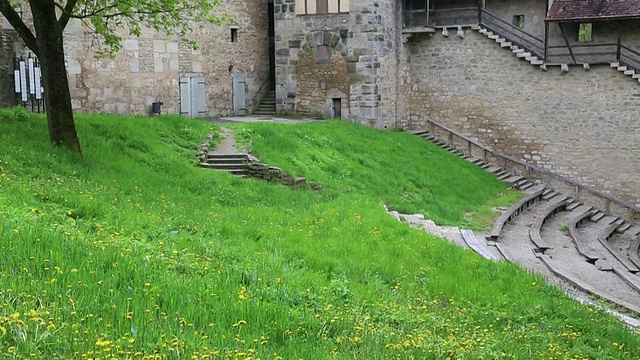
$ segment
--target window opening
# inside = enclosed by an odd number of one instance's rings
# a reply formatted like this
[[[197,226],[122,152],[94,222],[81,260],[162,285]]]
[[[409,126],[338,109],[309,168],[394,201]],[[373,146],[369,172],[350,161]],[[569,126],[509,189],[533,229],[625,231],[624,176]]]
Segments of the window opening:
[[[524,28],[525,15],[514,15],[513,20],[513,25],[521,29],[525,29]]]
[[[320,15],[329,14],[348,13],[350,0],[295,0],[295,7],[297,15]]]
[[[231,28],[231,42],[237,42],[238,40],[238,29],[236,28]]]
[[[578,41],[581,42],[591,42],[592,40],[592,23],[581,23],[579,26],[578,37]]]

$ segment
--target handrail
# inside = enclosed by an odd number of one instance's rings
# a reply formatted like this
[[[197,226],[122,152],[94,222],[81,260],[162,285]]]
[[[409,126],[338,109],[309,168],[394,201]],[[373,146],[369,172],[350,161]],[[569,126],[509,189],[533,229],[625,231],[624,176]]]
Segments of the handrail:
[[[618,61],[623,64],[631,68],[636,71],[640,72],[640,52],[639,52],[622,44],[619,45],[620,50],[618,54]]]
[[[404,27],[411,26],[429,26],[446,27],[467,26],[466,23],[460,23],[463,19],[470,18],[477,19],[478,9],[477,7],[458,7],[460,8],[430,9],[426,8],[418,9],[403,9]],[[457,19],[452,21],[448,16],[450,13],[457,16],[451,16],[449,17]],[[445,19],[440,19],[441,15],[445,17]]]
[[[266,87],[264,86],[269,83],[270,79],[270,78],[268,75],[267,77],[262,83],[259,89],[255,93],[253,97],[252,96],[252,101],[255,107],[256,106],[258,105],[256,100],[257,100],[260,94],[268,91],[269,90],[264,91],[262,90]],[[260,101],[261,99],[263,97],[260,97]]]
[[[481,12],[492,17],[500,22],[501,22],[511,27],[515,30],[519,31],[528,36],[541,43],[545,42],[541,39],[533,35],[528,33],[522,29],[502,19],[496,15],[482,8]]]
[[[572,45],[572,48],[585,48],[602,47],[613,46],[617,46],[617,44],[615,43],[599,43],[595,44],[582,44]],[[565,45],[549,45],[548,48],[551,49],[565,49],[568,47]]]
[[[485,27],[503,37],[508,41],[514,43],[537,56],[540,57],[543,52],[544,44],[543,40],[535,36],[512,24],[507,22],[491,12],[481,9],[480,13],[480,25]],[[488,15],[488,17],[483,17],[483,15]]]
[[[472,145],[484,151],[485,159],[488,153],[503,160],[507,166],[511,163],[519,165],[525,168],[529,174],[533,171],[545,175],[548,179],[553,178],[560,181],[569,186],[575,187],[577,193],[584,191],[592,195],[605,200],[608,209],[610,202],[627,209],[629,212],[629,220],[632,224],[636,214],[640,213],[640,208],[613,197],[591,187],[566,178],[550,171],[528,163],[524,161],[498,152],[470,139],[443,125],[431,120],[425,119],[433,134],[436,127],[448,133],[449,142],[451,143],[454,135],[459,138],[467,142],[469,154],[470,155]]]
[[[450,12],[469,11],[477,11],[477,7],[462,7],[460,8],[456,8],[436,9],[431,9],[428,11],[434,13],[443,12]]]
[[[621,48],[626,50],[638,56],[640,56],[640,52],[639,52],[628,47],[623,44],[621,44]]]

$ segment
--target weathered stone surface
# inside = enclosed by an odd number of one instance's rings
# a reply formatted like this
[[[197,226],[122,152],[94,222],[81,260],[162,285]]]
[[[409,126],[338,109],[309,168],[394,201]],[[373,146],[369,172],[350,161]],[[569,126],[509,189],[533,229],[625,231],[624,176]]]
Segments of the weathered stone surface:
[[[410,64],[404,87],[406,103],[401,126],[412,129],[424,127],[423,119],[434,120],[463,133],[503,153],[516,157],[574,180],[608,192],[631,204],[639,204],[640,190],[637,171],[640,167],[640,157],[633,155],[640,138],[637,115],[640,111],[640,85],[608,65],[593,66],[586,72],[581,65],[572,67],[568,73],[560,73],[560,67],[556,66],[545,72],[515,57],[510,51],[499,48],[495,43],[477,32],[468,32],[464,39],[453,37],[445,38],[439,35],[414,37],[408,42],[411,49]]]
[[[176,39],[144,28],[141,38],[130,38],[123,32],[123,49],[114,60],[95,60],[92,37],[79,22],[71,21],[65,32],[65,49],[69,68],[71,90],[75,110],[86,112],[114,112],[128,114],[149,114],[152,101],[163,101],[163,113],[179,113],[179,77],[185,75],[204,75],[207,86],[207,98],[208,114],[213,115],[231,113],[233,108],[231,85],[232,73],[227,69],[233,64],[233,73],[243,73],[246,78],[246,106],[250,109],[256,106],[264,89],[264,84],[268,77],[268,25],[267,0],[256,0],[248,2],[223,1],[219,9],[235,17],[238,28],[238,42],[231,42],[229,25],[220,26],[206,25],[201,29],[194,30],[190,36],[202,46],[198,52]],[[108,93],[102,91],[107,83],[112,92]],[[11,54],[17,52],[12,50],[4,53]]]

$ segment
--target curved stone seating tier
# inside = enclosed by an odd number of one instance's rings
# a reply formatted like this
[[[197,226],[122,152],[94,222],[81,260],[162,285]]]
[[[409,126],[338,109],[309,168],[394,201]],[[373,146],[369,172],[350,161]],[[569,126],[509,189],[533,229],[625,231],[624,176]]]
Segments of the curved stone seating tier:
[[[629,258],[625,256],[612,246],[612,245],[609,241],[609,239],[619,226],[623,224],[621,220],[618,220],[607,226],[603,232],[597,237],[599,242],[606,248],[608,252],[612,254],[629,272],[635,273],[640,271],[640,270]]]
[[[486,240],[497,241],[501,233],[503,228],[506,223],[514,218],[521,212],[532,205],[537,201],[540,201],[544,192],[544,189],[535,192],[527,196],[519,201],[511,207],[499,217],[494,226],[489,236],[488,235]]]
[[[531,240],[537,248],[542,250],[544,252],[551,247],[542,239],[540,232],[543,224],[551,217],[557,213],[564,210],[568,200],[562,200],[557,202],[553,203],[549,206],[540,214],[535,219],[529,232],[530,238]]]
[[[570,283],[580,290],[589,294],[595,295],[605,299],[615,304],[625,308],[639,315],[640,315],[640,306],[621,300],[609,293],[598,289],[584,282],[558,270],[553,264],[553,263],[548,255],[540,254],[539,257],[548,268],[553,273],[560,278]]]
[[[594,263],[599,259],[599,255],[595,254],[591,250],[587,249],[581,235],[577,231],[578,226],[583,223],[589,221],[589,217],[595,212],[588,207],[587,209],[579,213],[576,217],[572,218],[569,224],[569,231],[570,235],[574,242],[579,253],[587,259],[587,261]]]
[[[640,260],[639,256],[640,246],[640,234],[635,237],[630,246],[629,252],[629,256],[631,260],[636,266],[640,267]]]
[[[613,271],[628,284],[637,291],[640,292],[640,278],[634,275],[626,269],[620,269],[619,267],[615,266],[614,265],[613,270]]]
[[[494,255],[487,249],[485,245],[480,242],[471,230],[459,230],[465,242],[470,248],[483,257],[490,260],[496,261],[503,260],[498,257]]]

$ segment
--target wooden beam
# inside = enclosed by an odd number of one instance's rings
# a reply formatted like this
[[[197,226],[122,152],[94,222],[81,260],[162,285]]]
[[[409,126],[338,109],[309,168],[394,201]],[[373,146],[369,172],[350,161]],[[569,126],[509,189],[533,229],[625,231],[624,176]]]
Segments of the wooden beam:
[[[558,24],[560,28],[564,39],[568,49],[573,62],[573,64],[577,64],[576,59],[573,52],[571,45],[567,36],[566,31],[562,23],[559,22]]]
[[[616,58],[619,63],[621,55],[622,37],[622,23],[620,20],[618,23],[618,30],[617,49]]]

